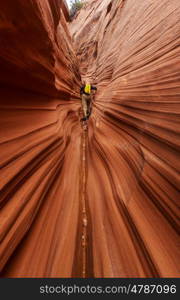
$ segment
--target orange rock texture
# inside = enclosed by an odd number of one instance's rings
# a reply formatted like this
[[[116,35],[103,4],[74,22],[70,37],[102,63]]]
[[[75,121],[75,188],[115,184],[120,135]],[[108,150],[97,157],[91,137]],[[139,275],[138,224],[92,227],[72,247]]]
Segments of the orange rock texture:
[[[159,1],[145,0],[89,0],[70,24],[65,0],[35,0],[31,1],[15,0],[3,0],[0,4],[0,131],[1,174],[0,219],[0,265],[2,277],[172,277],[179,276],[178,265],[178,183],[179,80],[179,35],[180,4],[178,0],[163,0]],[[97,85],[98,90],[93,103],[93,111],[88,123],[88,130],[83,130],[79,121],[80,104],[79,91],[81,77]]]

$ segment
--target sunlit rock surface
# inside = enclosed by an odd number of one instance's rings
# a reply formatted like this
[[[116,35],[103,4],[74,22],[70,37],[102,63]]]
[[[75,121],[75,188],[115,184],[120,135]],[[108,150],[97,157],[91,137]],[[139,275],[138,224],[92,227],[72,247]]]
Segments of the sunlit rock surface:
[[[115,1],[103,0],[89,1],[69,26],[66,6],[63,1],[52,0],[16,1],[5,0],[0,2],[0,64],[1,142],[0,146],[1,160],[0,262],[2,276],[17,277],[82,277],[84,269],[86,277],[171,277],[178,276],[178,237],[177,233],[178,177],[178,136],[179,62],[178,58],[180,5],[178,0],[167,1],[133,0]],[[97,85],[98,90],[94,103],[88,131],[84,134],[79,122],[80,102],[79,98],[80,72],[82,77]],[[87,223],[87,236],[86,255],[84,260],[82,245],[82,198],[86,200]],[[83,151],[87,152],[83,163]],[[70,35],[73,37],[74,51]]]
[[[178,164],[178,135],[179,127],[178,123],[179,81],[179,40],[180,29],[178,21],[180,16],[180,1],[150,1],[138,0],[110,1],[90,1],[73,22],[70,27],[80,64],[82,76],[93,83],[97,84],[98,92],[89,126],[87,197],[90,211],[93,260],[92,267],[95,276],[174,276],[178,274],[177,234],[178,176],[177,170]]]

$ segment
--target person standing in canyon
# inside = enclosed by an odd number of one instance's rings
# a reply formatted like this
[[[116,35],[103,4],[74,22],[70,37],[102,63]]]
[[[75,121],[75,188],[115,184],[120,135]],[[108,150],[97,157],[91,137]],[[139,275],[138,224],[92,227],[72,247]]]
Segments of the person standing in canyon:
[[[97,88],[89,83],[86,83],[84,82],[80,89],[80,93],[82,102],[82,108],[84,117],[80,120],[83,121],[84,121],[88,120],[91,113],[91,109],[92,101],[93,96],[97,90]]]

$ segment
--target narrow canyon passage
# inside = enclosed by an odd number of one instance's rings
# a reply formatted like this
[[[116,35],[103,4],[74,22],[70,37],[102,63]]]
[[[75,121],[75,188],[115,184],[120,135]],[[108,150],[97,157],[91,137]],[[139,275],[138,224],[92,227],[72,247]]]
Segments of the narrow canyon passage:
[[[2,277],[174,277],[179,275],[178,260],[178,184],[179,85],[180,4],[178,0],[167,1],[135,0],[88,0],[72,21],[70,20],[68,8],[65,0],[36,0],[32,1],[14,0],[3,0],[0,4],[0,162],[0,268]],[[86,129],[80,122],[81,112],[81,102],[79,92],[83,80],[89,81],[97,86],[97,93],[93,102],[92,113]]]

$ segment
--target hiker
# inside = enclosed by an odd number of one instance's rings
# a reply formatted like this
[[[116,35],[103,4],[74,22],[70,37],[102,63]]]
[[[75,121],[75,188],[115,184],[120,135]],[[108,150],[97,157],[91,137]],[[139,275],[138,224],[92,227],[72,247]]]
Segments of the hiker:
[[[89,117],[91,112],[92,98],[92,94],[94,94],[97,90],[98,89],[94,86],[88,83],[84,84],[83,84],[80,89],[80,93],[82,101],[82,107],[84,116],[81,120],[81,121],[85,121],[88,120]]]

